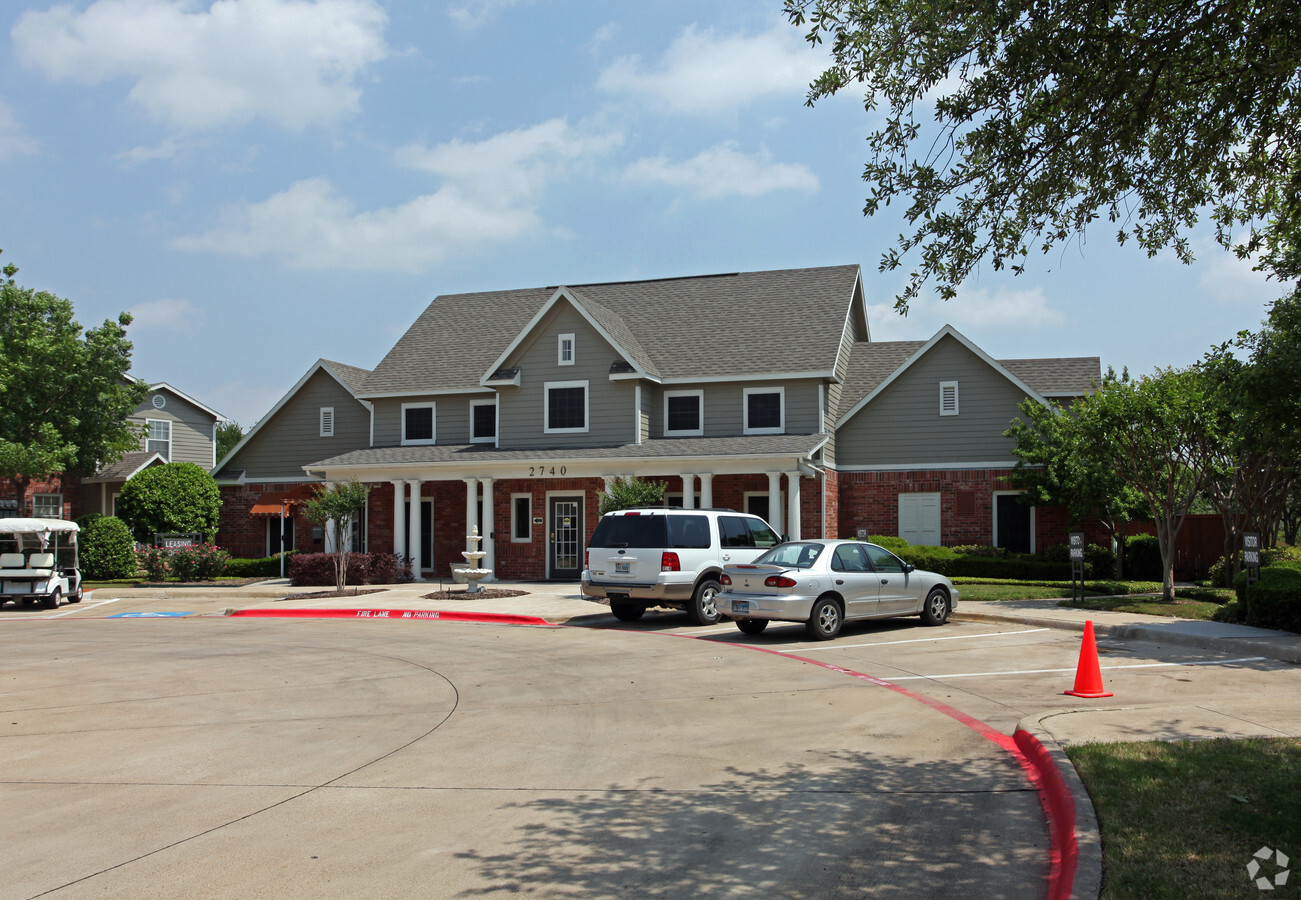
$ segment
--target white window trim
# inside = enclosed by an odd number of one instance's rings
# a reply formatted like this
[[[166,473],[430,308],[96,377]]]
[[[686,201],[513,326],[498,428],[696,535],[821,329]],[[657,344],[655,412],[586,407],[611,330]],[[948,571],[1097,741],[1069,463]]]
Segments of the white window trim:
[[[694,390],[672,390],[664,392],[663,420],[664,424],[663,432],[665,436],[704,436],[704,392],[702,388]],[[694,429],[680,430],[669,430],[669,402],[671,398],[694,396],[699,398],[699,412],[698,427]]]
[[[544,423],[544,434],[588,433],[590,426],[590,389],[588,380],[579,381],[561,381],[544,383],[543,402],[542,412]],[[576,388],[581,386],[584,390],[584,426],[575,428],[551,428],[549,421],[549,395],[552,389]]]
[[[469,439],[470,443],[496,443],[499,426],[498,414],[496,409],[498,405],[496,396],[490,400],[470,400]],[[475,417],[475,409],[482,406],[492,406],[494,410],[494,434],[487,437],[476,437],[474,433]]]
[[[1015,497],[1021,495],[1024,491],[992,491],[993,499],[991,505],[991,530],[992,546],[997,547],[999,538],[998,531],[998,497],[1003,496],[1011,496]],[[1029,506],[1030,514],[1030,553],[1037,553],[1036,532],[1036,516],[1037,506]]]
[[[532,543],[532,493],[513,493],[510,495],[511,523],[511,543]],[[521,538],[517,536],[518,522],[516,512],[516,501],[521,498],[529,500],[528,523],[528,537]]]
[[[761,496],[769,499],[770,503],[769,508],[770,517],[773,511],[773,506],[769,492],[765,490],[758,491],[747,491],[743,492],[743,503],[741,508],[741,512],[747,515],[756,515],[750,512],[749,505],[749,501],[752,496]],[[778,491],[778,506],[785,513],[787,505],[785,488]]]
[[[437,439],[437,418],[435,402],[413,402],[401,404],[401,445],[406,446],[435,444]],[[427,408],[431,410],[431,437],[427,439],[408,439],[406,435],[406,413],[408,409],[416,409],[418,408]]]
[[[939,382],[939,416],[959,416],[959,384],[957,380]],[[946,401],[946,391],[951,391],[951,406]]]
[[[785,415],[784,386],[776,387],[759,387],[743,388],[743,394],[742,411],[744,423],[743,434],[748,435],[783,434],[785,427]],[[777,393],[780,398],[780,421],[778,427],[752,428],[749,423],[749,416],[748,397],[753,394],[770,394]]]
[[[64,501],[64,495],[61,493],[39,493],[32,495],[32,514],[34,518],[57,518],[62,519],[63,515]],[[57,515],[45,515],[38,511],[37,500],[49,500],[56,497],[58,510]],[[47,506],[54,506],[56,503],[48,503]]]
[[[171,462],[172,436],[172,424],[171,420],[163,419],[154,419],[146,418],[145,446],[144,450],[148,450],[150,441],[161,442],[163,439],[151,437],[150,429],[152,425],[157,424],[165,425],[167,435],[166,440],[167,448],[166,452],[162,454],[165,462]]]
[[[558,334],[557,353],[557,366],[571,366],[575,364],[576,356],[576,342],[574,333]],[[569,356],[569,360],[564,359],[566,344],[568,342]]]
[[[319,437],[334,437],[334,407],[319,407],[320,432]]]

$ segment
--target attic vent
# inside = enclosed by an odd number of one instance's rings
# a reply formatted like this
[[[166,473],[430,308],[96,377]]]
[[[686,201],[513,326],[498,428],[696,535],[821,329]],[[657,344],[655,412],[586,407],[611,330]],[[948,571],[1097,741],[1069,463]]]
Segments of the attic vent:
[[[166,398],[160,394],[154,394],[152,398],[152,404],[155,408],[160,410],[165,408],[166,404]]]
[[[320,410],[320,437],[332,437],[334,433],[334,407],[322,407]]]
[[[959,414],[958,381],[944,381],[939,383],[940,391],[940,401],[939,416],[955,416]]]

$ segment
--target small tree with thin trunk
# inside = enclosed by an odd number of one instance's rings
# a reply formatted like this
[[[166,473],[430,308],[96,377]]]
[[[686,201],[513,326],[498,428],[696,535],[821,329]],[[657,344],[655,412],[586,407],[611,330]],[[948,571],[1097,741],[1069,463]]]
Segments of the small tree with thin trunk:
[[[335,550],[336,589],[342,593],[346,584],[348,557],[347,545],[351,532],[352,523],[359,510],[365,509],[370,488],[354,479],[348,482],[336,483],[318,492],[316,496],[303,504],[304,515],[312,524],[329,530]]]

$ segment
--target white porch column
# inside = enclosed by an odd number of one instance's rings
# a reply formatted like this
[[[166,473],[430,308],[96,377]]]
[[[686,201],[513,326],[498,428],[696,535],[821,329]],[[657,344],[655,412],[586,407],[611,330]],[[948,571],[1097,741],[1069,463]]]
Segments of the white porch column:
[[[770,524],[779,536],[785,533],[780,498],[780,486],[781,472],[767,472],[769,484],[769,508]]]
[[[394,523],[393,552],[395,556],[401,556],[405,554],[406,517],[406,483],[401,480],[395,480],[391,482],[394,488]]]
[[[682,509],[690,509],[694,508],[695,478],[695,474],[682,474],[683,488],[683,498]]]
[[[713,473],[703,473],[699,476],[701,480],[701,507],[707,509],[713,507],[712,488]]]
[[[464,478],[467,488],[466,513],[466,522],[465,533],[467,537],[465,541],[465,550],[472,550],[468,538],[474,528],[478,526],[478,514],[477,510],[478,492],[478,478]]]
[[[792,540],[801,540],[801,511],[800,474],[796,471],[787,474],[788,492],[788,534]]]
[[[495,539],[493,535],[495,528],[495,514],[493,500],[493,477],[478,479],[483,488],[483,522],[481,528],[481,534],[484,539],[479,547],[486,553],[481,562],[481,567],[495,570]],[[493,576],[489,576],[489,580],[494,580]]]
[[[414,479],[407,482],[410,487],[410,508],[408,532],[412,561],[412,572],[415,582],[423,581],[422,569],[433,561],[422,559],[421,552],[422,542],[421,519],[421,496],[422,482],[418,479]]]

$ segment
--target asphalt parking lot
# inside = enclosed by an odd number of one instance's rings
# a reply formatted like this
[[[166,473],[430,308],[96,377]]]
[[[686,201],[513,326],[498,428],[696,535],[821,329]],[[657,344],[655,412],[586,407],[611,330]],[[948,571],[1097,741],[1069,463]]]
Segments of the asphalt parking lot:
[[[182,592],[89,601],[54,612],[3,609],[0,617],[8,669],[0,681],[6,773],[0,777],[0,823],[11,840],[0,896],[476,896],[481,894],[715,896],[1036,896],[1045,888],[1049,843],[1038,795],[1013,756],[981,727],[1007,735],[1026,717],[1041,717],[1061,739],[1301,732],[1295,701],[1299,667],[1279,660],[1147,642],[1099,640],[1100,664],[1112,698],[1084,702],[1067,696],[1080,646],[1078,633],[1005,622],[956,621],[934,630],[907,620],[852,625],[835,642],[809,642],[799,626],[774,626],[757,638],[725,625],[692,629],[678,613],[655,613],[634,624],[586,614],[565,627],[528,627],[446,622],[221,618],[222,598]]]

